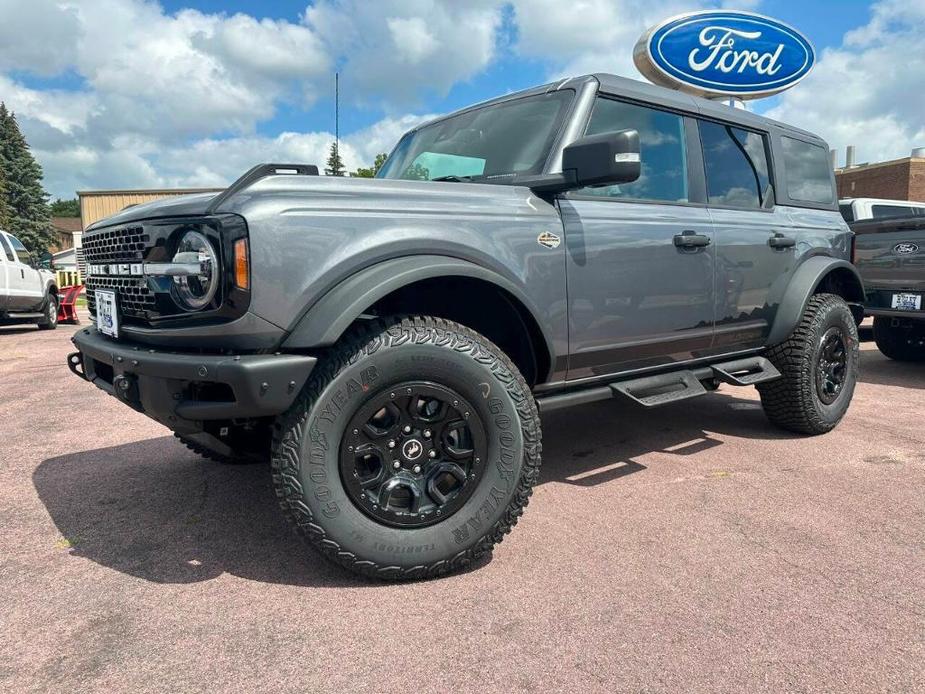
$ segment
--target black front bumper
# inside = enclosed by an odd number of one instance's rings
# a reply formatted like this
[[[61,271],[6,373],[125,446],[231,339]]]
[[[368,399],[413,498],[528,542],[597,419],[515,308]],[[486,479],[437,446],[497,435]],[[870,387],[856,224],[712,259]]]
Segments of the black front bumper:
[[[68,356],[68,366],[73,372],[143,413],[181,433],[201,430],[201,421],[251,418],[278,415],[290,407],[316,364],[316,357],[295,354],[225,355],[194,354],[154,349],[147,346],[113,340],[101,334],[94,328],[78,330],[72,340],[79,351]]]

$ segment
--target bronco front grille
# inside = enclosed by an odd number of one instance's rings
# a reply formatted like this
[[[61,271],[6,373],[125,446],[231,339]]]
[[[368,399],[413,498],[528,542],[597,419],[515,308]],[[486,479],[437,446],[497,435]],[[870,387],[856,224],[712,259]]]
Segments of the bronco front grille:
[[[147,253],[155,244],[142,226],[131,226],[92,234],[82,240],[82,246],[87,265],[116,263],[120,262],[137,263],[145,259]],[[149,311],[156,310],[156,300],[144,277],[95,276],[91,274],[86,281],[86,296],[89,311],[95,315],[96,311],[95,291],[100,288],[117,290],[121,315],[131,318],[145,319]]]

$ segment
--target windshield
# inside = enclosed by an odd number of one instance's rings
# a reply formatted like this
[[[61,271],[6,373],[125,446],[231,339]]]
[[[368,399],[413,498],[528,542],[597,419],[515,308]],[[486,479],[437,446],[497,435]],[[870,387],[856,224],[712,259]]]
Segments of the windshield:
[[[403,138],[378,174],[377,178],[415,180],[470,180],[541,173],[548,154],[574,93],[569,89],[546,94],[522,98],[476,109],[445,119],[410,133]]]

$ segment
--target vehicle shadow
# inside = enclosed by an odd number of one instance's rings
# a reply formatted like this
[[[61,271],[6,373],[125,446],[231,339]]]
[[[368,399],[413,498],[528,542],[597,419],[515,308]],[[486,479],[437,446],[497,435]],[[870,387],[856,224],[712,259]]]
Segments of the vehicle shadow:
[[[594,486],[647,469],[635,459],[656,451],[683,459],[724,444],[718,435],[763,440],[794,438],[800,436],[775,428],[766,418],[758,400],[734,397],[727,388],[721,393],[655,408],[645,408],[625,399],[617,399],[550,413],[543,418],[543,469],[541,483],[557,482],[581,486]]]
[[[281,517],[267,465],[226,466],[203,460],[168,436],[123,445],[73,453],[43,461],[32,475],[35,488],[72,554],[124,573],[158,583],[189,583],[208,580],[225,572],[256,581],[302,586],[329,587],[370,585],[311,552]],[[629,402],[609,401],[553,413],[544,418],[544,463],[540,484],[555,482],[585,486],[601,484],[647,468],[632,459],[655,450],[686,457],[723,444],[713,433],[763,439],[789,437],[769,425],[756,401],[716,395],[649,411]],[[473,570],[490,562],[488,555]]]
[[[910,388],[925,389],[925,362],[904,362],[892,360],[885,356],[876,349],[863,349],[861,355],[860,373],[859,380],[865,383]]]
[[[19,325],[0,326],[0,337],[7,336],[17,335],[25,333],[38,333],[38,327],[33,324],[21,324]]]
[[[339,587],[378,584],[353,575],[311,551],[289,526],[280,510],[271,483],[269,465],[223,465],[203,459],[183,447],[172,437],[161,437],[118,446],[77,452],[43,461],[34,472],[32,483],[71,553],[123,573],[157,583],[192,583],[212,579],[226,572],[255,581],[310,587]],[[491,560],[488,556],[469,570],[474,570]]]

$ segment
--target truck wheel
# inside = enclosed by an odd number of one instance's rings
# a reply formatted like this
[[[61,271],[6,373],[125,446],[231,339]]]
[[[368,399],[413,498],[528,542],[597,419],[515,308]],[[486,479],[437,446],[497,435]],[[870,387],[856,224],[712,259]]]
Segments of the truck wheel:
[[[859,342],[857,328],[849,308],[841,297],[830,294],[819,294],[811,297],[801,321],[788,340],[771,348],[766,356],[782,374],[781,379],[757,385],[765,413],[774,424],[791,431],[808,434],[823,434],[834,428],[845,414],[852,398],[857,379],[859,360]]]
[[[46,330],[52,330],[56,328],[58,323],[58,300],[56,294],[49,294],[46,301],[43,309],[44,317],[38,321],[38,325],[39,329]]]
[[[190,439],[184,437],[174,432],[174,437],[178,439],[185,447],[204,458],[221,464],[232,465],[245,465],[266,462],[266,458],[262,458],[252,453],[234,452],[230,455],[221,453]]]
[[[347,335],[316,368],[293,407],[277,420],[273,444],[273,482],[284,513],[308,542],[327,557],[359,574],[386,579],[410,579],[436,576],[464,567],[501,541],[521,515],[539,475],[541,439],[539,414],[527,383],[507,356],[486,338],[455,322],[431,317],[394,317],[372,321]]]
[[[925,331],[917,326],[893,326],[891,318],[883,317],[875,317],[873,326],[874,340],[879,350],[888,358],[899,361],[925,361]]]

